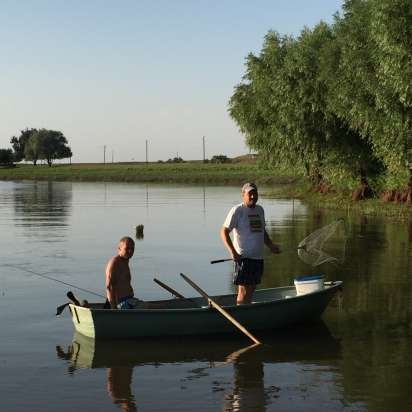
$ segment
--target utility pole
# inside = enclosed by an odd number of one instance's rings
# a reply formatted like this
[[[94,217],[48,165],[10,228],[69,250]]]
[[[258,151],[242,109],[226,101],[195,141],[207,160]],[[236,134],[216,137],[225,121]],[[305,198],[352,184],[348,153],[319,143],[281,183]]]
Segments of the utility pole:
[[[114,150],[112,150],[112,163],[114,163]]]
[[[148,142],[147,138],[145,142],[146,152],[146,164],[148,164]]]
[[[203,163],[205,163],[205,136],[202,137],[203,147]]]
[[[103,156],[103,164],[107,163],[106,162],[105,160],[106,156],[106,145],[104,145],[104,149],[103,153],[104,151]]]

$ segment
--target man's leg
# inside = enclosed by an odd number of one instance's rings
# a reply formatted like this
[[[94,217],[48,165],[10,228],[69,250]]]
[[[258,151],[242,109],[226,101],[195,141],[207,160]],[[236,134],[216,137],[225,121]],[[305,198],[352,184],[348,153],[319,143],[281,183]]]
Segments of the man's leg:
[[[238,285],[237,305],[247,304],[252,302],[252,300],[253,294],[256,288],[256,285]]]

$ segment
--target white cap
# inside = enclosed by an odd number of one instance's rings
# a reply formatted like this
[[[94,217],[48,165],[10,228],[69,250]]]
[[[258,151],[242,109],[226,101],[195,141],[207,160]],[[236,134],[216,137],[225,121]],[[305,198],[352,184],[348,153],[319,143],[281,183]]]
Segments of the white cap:
[[[257,191],[257,187],[255,183],[251,182],[247,182],[249,183],[245,183],[242,187],[242,193],[247,193],[253,190]]]

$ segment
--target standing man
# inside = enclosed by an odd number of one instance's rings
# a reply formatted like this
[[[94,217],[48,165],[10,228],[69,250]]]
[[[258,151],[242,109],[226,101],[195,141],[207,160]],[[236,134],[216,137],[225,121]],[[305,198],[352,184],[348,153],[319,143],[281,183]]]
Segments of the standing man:
[[[237,305],[251,303],[253,294],[256,288],[256,285],[260,283],[264,268],[263,253],[263,247],[264,243],[274,254],[281,253],[278,245],[274,244],[271,240],[265,229],[265,221],[264,210],[261,206],[256,204],[258,200],[258,191],[255,183],[247,183],[243,185],[241,192],[243,202],[235,206],[230,210],[222,227],[220,233],[223,242],[230,253],[235,263],[235,269],[234,284],[238,286]],[[233,231],[234,236],[232,241],[230,234]]]
[[[131,274],[129,266],[129,259],[134,255],[135,244],[133,239],[129,237],[124,237],[120,239],[118,246],[118,254],[110,259],[106,267],[106,284],[107,298],[112,309],[134,309],[140,301],[136,298],[134,298],[134,292],[131,283]]]

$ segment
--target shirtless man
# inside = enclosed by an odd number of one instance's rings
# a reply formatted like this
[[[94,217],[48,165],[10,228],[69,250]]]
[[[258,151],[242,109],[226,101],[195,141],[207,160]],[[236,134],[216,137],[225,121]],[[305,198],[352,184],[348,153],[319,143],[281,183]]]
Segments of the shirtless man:
[[[131,275],[129,265],[129,259],[134,255],[135,244],[132,238],[128,237],[124,237],[120,239],[118,247],[118,254],[110,259],[106,267],[106,282],[107,298],[112,309],[131,309],[135,308],[139,300],[134,297],[134,292],[131,283]]]

